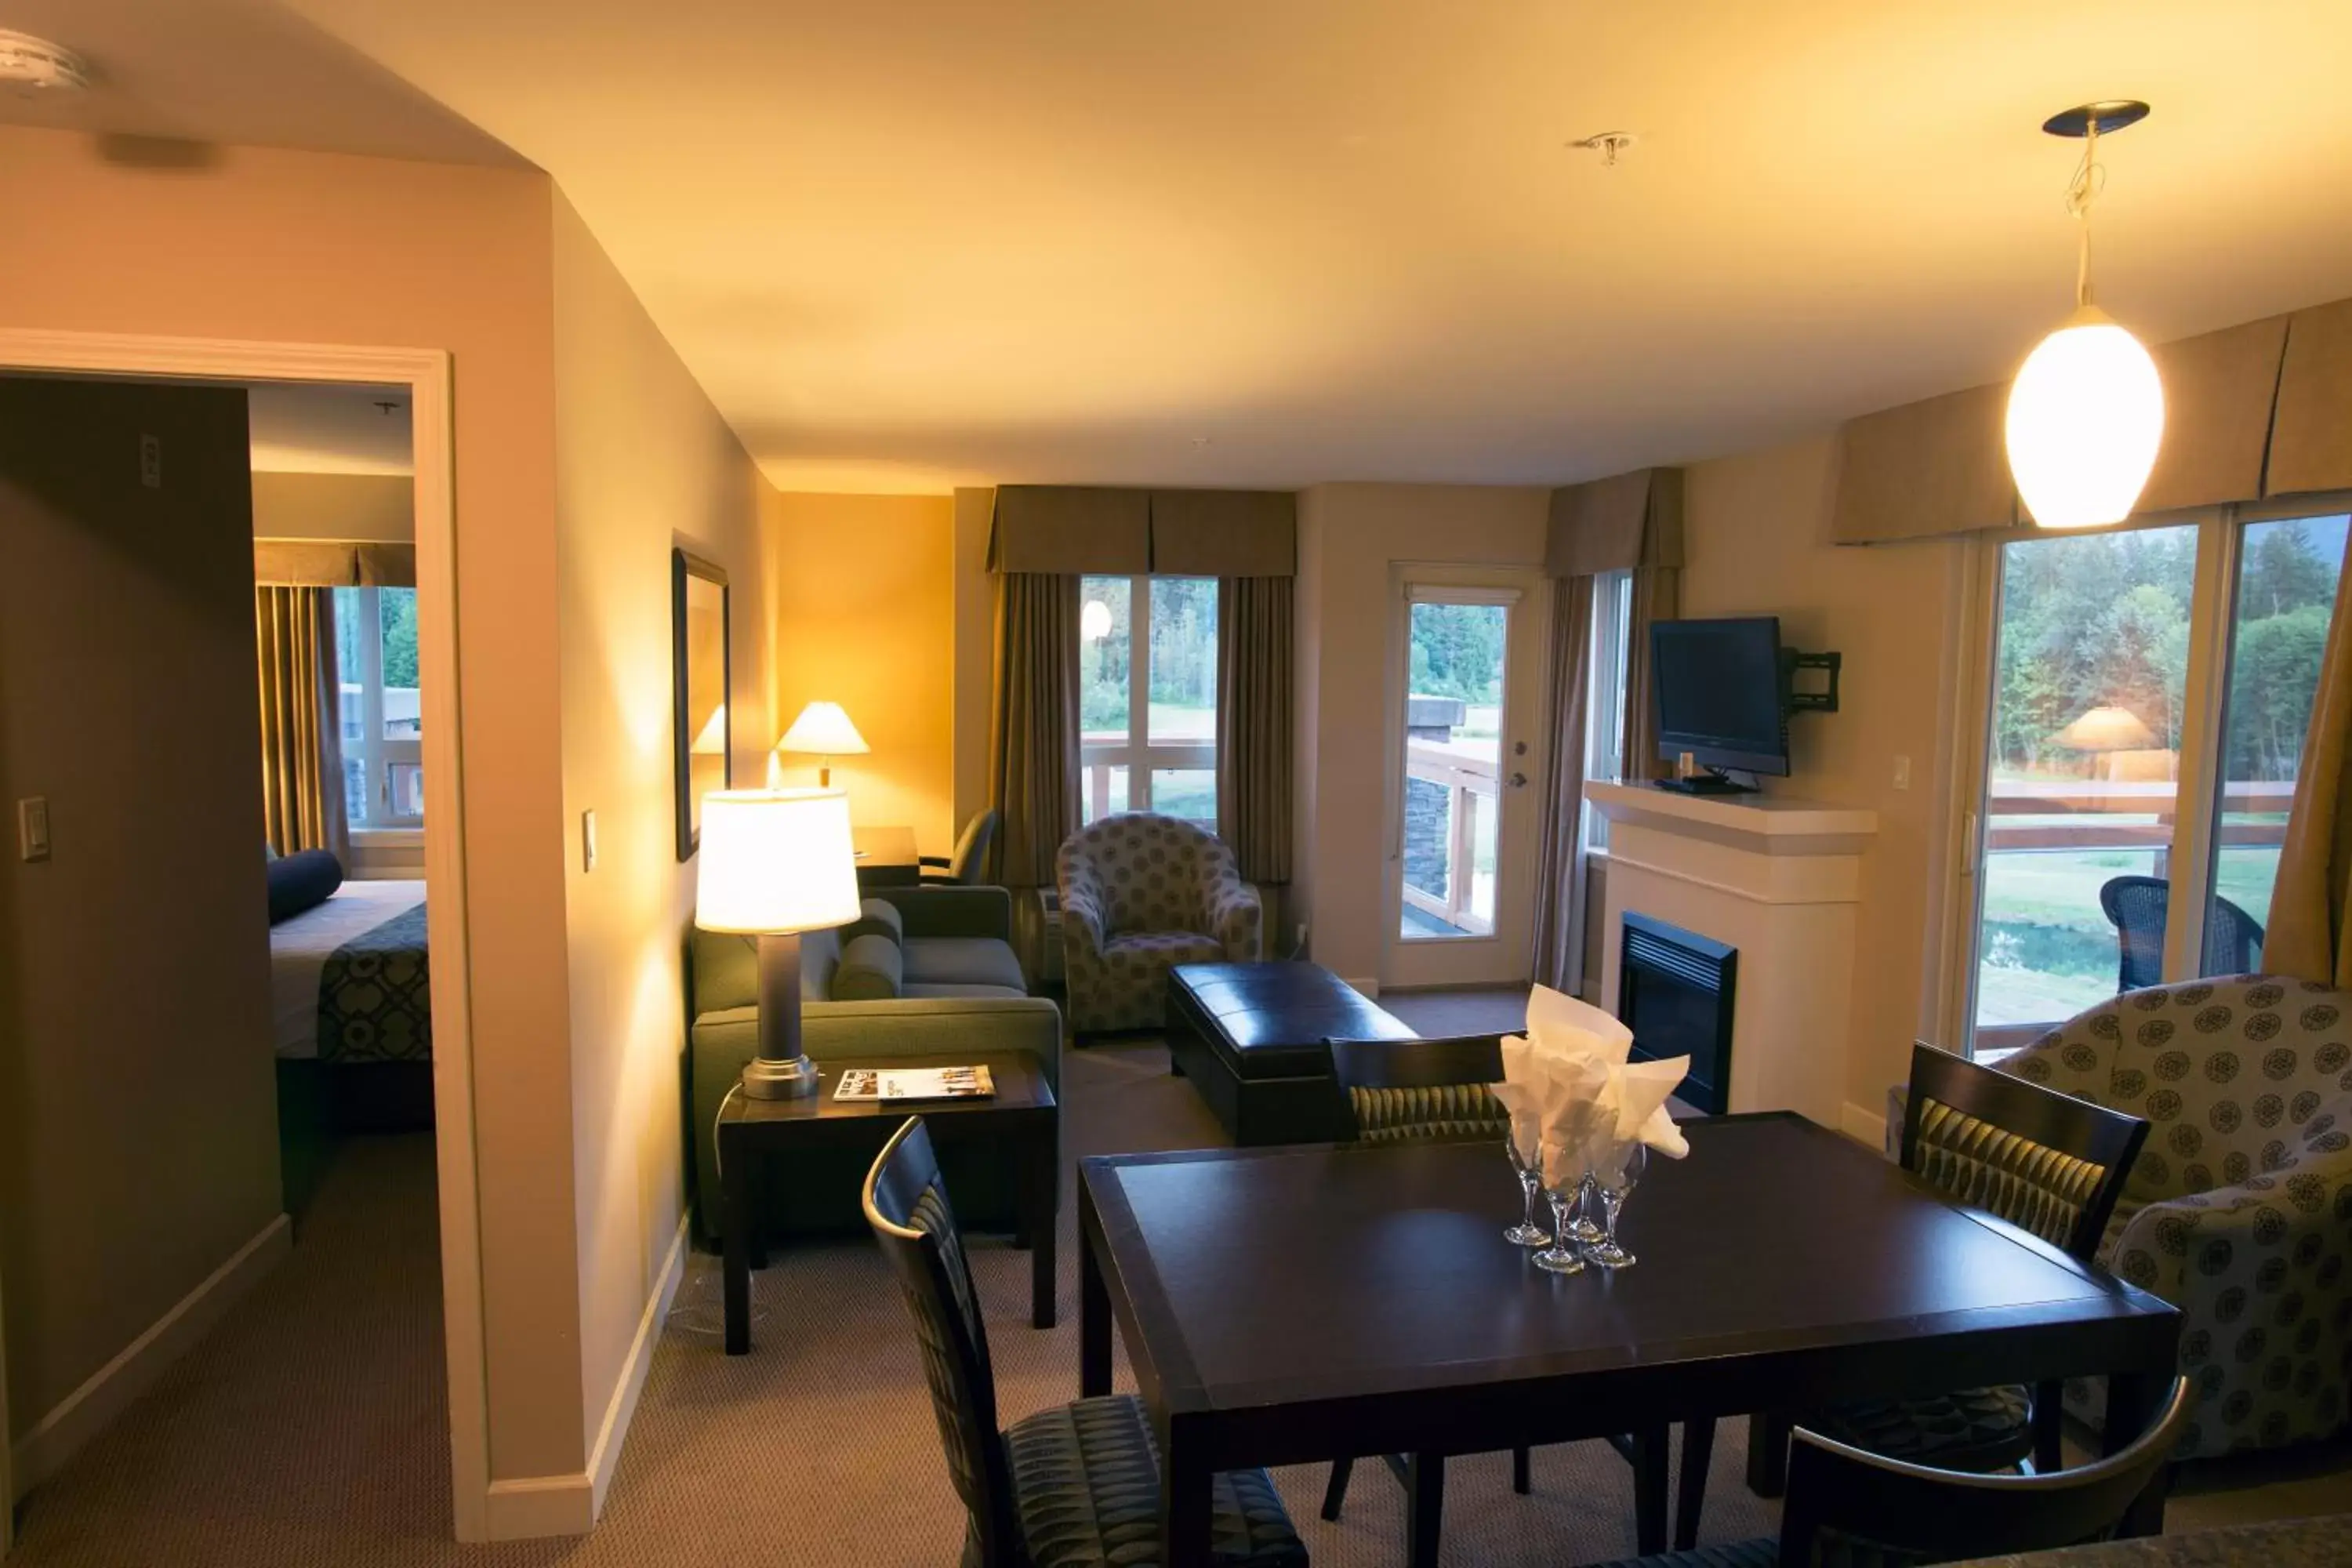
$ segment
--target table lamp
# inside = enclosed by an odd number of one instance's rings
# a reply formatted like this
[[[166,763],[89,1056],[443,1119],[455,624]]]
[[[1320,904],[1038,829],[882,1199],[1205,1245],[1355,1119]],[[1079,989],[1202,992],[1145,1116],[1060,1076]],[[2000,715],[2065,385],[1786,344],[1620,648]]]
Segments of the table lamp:
[[[838,703],[820,700],[809,702],[778,742],[775,751],[816,754],[820,757],[819,788],[830,788],[830,763],[835,756],[866,754],[871,750]]]
[[[815,1092],[816,1071],[802,1048],[801,932],[847,924],[860,914],[848,805],[842,791],[803,790],[717,791],[703,797],[696,923],[706,931],[759,936],[759,1024],[757,1054],[742,1071],[741,1088],[752,1099],[784,1099]]]

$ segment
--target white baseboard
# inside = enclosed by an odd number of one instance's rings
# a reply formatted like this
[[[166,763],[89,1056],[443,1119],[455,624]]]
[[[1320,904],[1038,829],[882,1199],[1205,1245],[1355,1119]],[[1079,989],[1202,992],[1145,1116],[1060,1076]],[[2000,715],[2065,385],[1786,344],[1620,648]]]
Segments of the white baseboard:
[[[488,1488],[486,1538],[493,1542],[586,1534],[600,1516],[616,1464],[649,1371],[661,1331],[682,1279],[691,1215],[682,1215],[654,1290],[647,1302],[584,1469],[581,1472],[492,1480]]]
[[[290,1251],[292,1237],[289,1217],[280,1213],[158,1320],[37,1422],[13,1450],[13,1483],[17,1498],[57,1474],[80,1448],[152,1387],[171,1364],[197,1342]]]
[[[1841,1106],[1840,1131],[1851,1137],[1868,1145],[1873,1151],[1884,1151],[1886,1123],[1883,1114],[1874,1113],[1852,1102],[1845,1102]]]

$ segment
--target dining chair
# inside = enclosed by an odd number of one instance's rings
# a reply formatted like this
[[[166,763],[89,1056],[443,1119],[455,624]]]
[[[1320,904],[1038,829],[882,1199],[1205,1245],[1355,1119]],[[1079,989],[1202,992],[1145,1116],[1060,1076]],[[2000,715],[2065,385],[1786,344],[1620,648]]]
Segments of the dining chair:
[[[1794,1432],[1780,1535],[1620,1562],[1605,1568],[1809,1568],[1833,1563],[1896,1568],[2051,1551],[2111,1537],[2168,1463],[2194,1408],[2188,1380],[2176,1378],[2156,1418],[2133,1444],[2111,1457],[2072,1470],[2008,1476],[1942,1469],[1875,1454],[1801,1428]]]
[[[2155,986],[2162,983],[2162,955],[2168,909],[2168,879],[2127,874],[2111,879],[2100,887],[2100,906],[2116,929],[2119,952],[2117,994]],[[2209,975],[2233,975],[2259,970],[2265,929],[2231,900],[2213,895],[2208,918],[2202,973]]]
[[[990,808],[977,813],[967,822],[950,857],[919,856],[919,880],[925,885],[973,885],[984,882],[986,858],[1001,820],[999,812]]]
[[[877,1156],[862,1188],[865,1215],[899,1279],[916,1324],[925,1374],[956,1490],[968,1514],[963,1568],[1077,1568],[1111,1563],[1144,1565],[1156,1562],[1160,1532],[1160,1464],[1148,1414],[1132,1394],[1091,1398],[1038,1412],[999,1432],[992,1365],[979,1297],[927,1131],[919,1116],[902,1123]],[[1212,1542],[1219,1568],[1307,1568],[1307,1555],[1265,1469],[1222,1473],[1213,1479]]]
[[[1328,1040],[1333,1077],[1357,1142],[1367,1146],[1391,1146],[1419,1142],[1501,1142],[1510,1133],[1509,1113],[1486,1087],[1503,1079],[1499,1033],[1407,1040]],[[1664,1544],[1668,1476],[1668,1431],[1664,1427],[1608,1439],[1635,1469],[1637,1537],[1648,1551]],[[1408,1535],[1415,1533],[1419,1510],[1434,1519],[1442,1503],[1442,1468],[1421,1467],[1413,1456],[1386,1455],[1381,1460],[1408,1490]],[[1320,1513],[1328,1521],[1339,1519],[1354,1461],[1344,1458],[1333,1464]],[[1513,1450],[1513,1489],[1523,1495],[1531,1490],[1530,1451],[1520,1447]],[[1434,1559],[1434,1540],[1409,1542],[1409,1563]]]
[[[2091,1261],[2149,1128],[2147,1121],[2003,1074],[1923,1043],[1915,1045],[1899,1153],[1903,1168],[1963,1205],[1983,1209],[2086,1262]],[[2034,1458],[2038,1468],[2055,1469],[2061,1461],[2063,1384],[2050,1382],[2034,1390],[2009,1384],[1915,1398],[1858,1401],[1796,1417],[1816,1433],[1857,1448],[1954,1470],[1987,1473]],[[1748,1484],[1762,1496],[1778,1496],[1785,1481],[1788,1417],[1768,1414],[1752,1418]],[[1685,1427],[1685,1465],[1677,1510],[1677,1544],[1687,1544],[1704,1493],[1708,1444],[1695,1441],[1700,1422]]]

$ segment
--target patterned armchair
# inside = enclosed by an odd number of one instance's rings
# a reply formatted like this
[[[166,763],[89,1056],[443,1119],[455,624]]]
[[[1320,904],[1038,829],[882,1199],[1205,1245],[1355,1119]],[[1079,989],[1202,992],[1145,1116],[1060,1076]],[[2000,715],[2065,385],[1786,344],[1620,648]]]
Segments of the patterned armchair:
[[[2000,1064],[2003,1071],[2147,1120],[2153,1124],[2096,1255],[2120,1277],[2172,1302],[2184,1311],[2182,1371],[2194,1381],[2199,1404],[2179,1457],[2206,1456],[2333,1435],[2344,1425],[2352,1361],[2352,994],[2288,979],[2254,975],[2128,992],[2087,1011]],[[2095,1424],[2099,1402],[2079,1383],[2067,1388],[2068,1409]]]
[[[1147,813],[1106,816],[1068,838],[1057,852],[1056,868],[1071,1030],[1075,1033],[1155,1027],[1162,1024],[1167,972],[1179,963],[1255,962],[1261,957],[1262,910],[1256,891],[1241,879],[1232,851],[1215,836],[1180,819]]]

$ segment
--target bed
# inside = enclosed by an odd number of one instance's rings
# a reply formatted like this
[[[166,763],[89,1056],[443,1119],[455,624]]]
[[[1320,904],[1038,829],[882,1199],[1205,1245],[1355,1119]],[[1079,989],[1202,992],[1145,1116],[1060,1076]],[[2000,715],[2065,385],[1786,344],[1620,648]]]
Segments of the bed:
[[[412,1131],[432,1127],[431,1029],[424,881],[386,879],[346,881],[325,901],[271,927],[273,1043],[279,1064],[281,1103],[289,1133]]]

